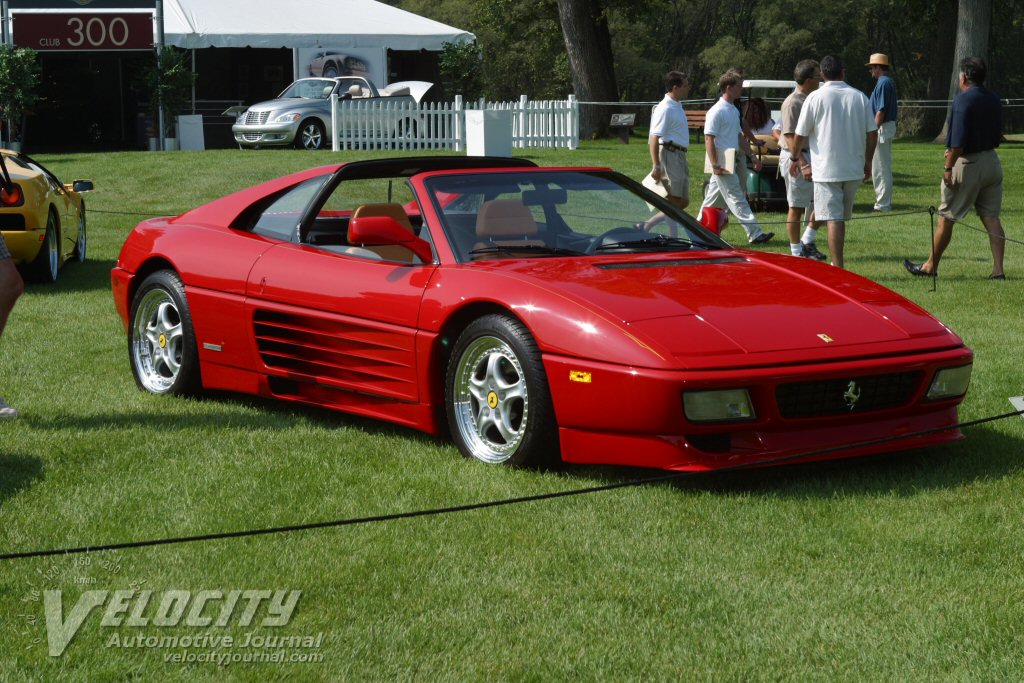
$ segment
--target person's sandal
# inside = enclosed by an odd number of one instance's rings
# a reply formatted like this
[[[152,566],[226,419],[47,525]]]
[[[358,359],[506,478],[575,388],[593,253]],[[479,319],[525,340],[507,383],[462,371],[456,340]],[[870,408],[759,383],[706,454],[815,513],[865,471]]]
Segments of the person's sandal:
[[[927,277],[937,277],[937,272],[929,272],[922,269],[922,264],[915,264],[908,260],[910,259],[905,259],[903,264],[906,270],[913,275]]]

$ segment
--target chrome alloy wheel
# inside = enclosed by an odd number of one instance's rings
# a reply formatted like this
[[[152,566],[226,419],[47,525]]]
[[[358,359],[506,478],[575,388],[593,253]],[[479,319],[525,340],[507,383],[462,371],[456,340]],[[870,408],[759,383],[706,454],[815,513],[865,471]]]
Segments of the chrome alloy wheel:
[[[154,288],[146,293],[138,304],[132,336],[132,360],[136,367],[139,380],[145,389],[154,393],[163,393],[169,390],[180,372],[183,352],[183,327],[180,313],[170,294],[162,288]]]
[[[493,464],[502,463],[513,455],[526,434],[529,420],[529,399],[525,373],[519,360],[512,349],[504,340],[491,336],[483,336],[473,341],[464,351],[457,362],[453,396],[455,421],[462,438],[476,459]]]
[[[47,224],[46,241],[48,273],[49,281],[56,281],[58,276],[60,261],[60,249],[59,238],[57,234],[56,221],[51,213]]]

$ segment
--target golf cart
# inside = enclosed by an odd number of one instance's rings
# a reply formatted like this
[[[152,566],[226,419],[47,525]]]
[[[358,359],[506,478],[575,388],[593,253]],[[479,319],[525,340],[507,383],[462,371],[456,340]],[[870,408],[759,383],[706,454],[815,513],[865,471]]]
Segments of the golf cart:
[[[761,160],[761,169],[758,173],[749,167],[746,182],[746,195],[749,203],[755,211],[766,210],[785,210],[787,206],[786,188],[783,180],[779,173],[779,144],[771,134],[755,135],[763,144],[752,148]],[[762,98],[767,106],[770,118],[776,122],[781,122],[781,107],[783,100],[797,87],[794,80],[744,80],[741,103],[745,104],[748,100],[758,97]]]

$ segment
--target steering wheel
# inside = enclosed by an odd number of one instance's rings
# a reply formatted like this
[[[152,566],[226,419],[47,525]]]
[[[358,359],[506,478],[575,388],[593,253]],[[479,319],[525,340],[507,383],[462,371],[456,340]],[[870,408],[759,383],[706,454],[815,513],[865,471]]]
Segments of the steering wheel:
[[[620,226],[609,230],[595,237],[587,248],[586,254],[594,254],[601,245],[604,244],[605,240],[619,235],[634,234],[632,235],[643,234],[643,231],[639,228],[627,226]]]

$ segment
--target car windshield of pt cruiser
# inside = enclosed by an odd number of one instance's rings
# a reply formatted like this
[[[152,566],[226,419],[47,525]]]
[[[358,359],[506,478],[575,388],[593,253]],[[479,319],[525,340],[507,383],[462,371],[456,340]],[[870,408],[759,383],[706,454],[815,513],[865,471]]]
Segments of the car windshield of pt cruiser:
[[[335,80],[327,79],[303,79],[293,83],[283,92],[279,95],[279,99],[292,98],[315,99],[328,99],[336,84]]]
[[[598,254],[637,253],[728,248],[728,244],[652,193],[614,172],[551,171],[459,174],[430,177],[424,182],[460,262],[490,259],[529,258],[543,256],[586,256]]]

